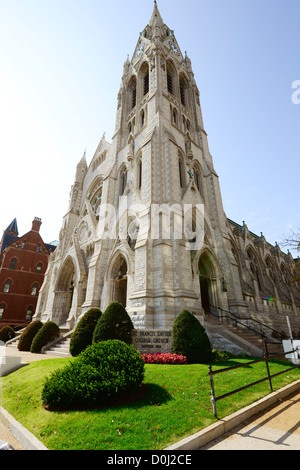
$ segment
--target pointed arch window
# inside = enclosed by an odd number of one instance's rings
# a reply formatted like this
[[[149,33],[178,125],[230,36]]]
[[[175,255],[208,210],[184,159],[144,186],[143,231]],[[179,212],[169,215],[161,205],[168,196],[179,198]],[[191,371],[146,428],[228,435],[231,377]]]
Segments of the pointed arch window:
[[[141,115],[141,122],[142,128],[144,126],[145,120],[145,114],[144,110],[142,110]]]
[[[187,107],[187,95],[188,83],[185,77],[181,75],[179,81],[180,99],[182,105],[186,107]]]
[[[90,198],[90,204],[94,214],[98,220],[99,217],[100,209],[102,198],[102,196],[103,184],[101,179],[94,187],[91,193]]]
[[[185,106],[186,106],[185,94],[185,90],[183,82],[180,82],[180,92],[181,104]]]
[[[149,92],[149,70],[148,70],[145,75],[144,78],[144,88],[143,92],[144,96]]]
[[[265,260],[266,265],[267,269],[267,272],[271,280],[274,284],[276,284],[276,280],[275,269],[273,264],[269,256]]]
[[[184,165],[183,158],[180,156],[179,155],[178,161],[179,179],[180,183],[180,187],[183,188],[185,187],[185,180]]]
[[[170,72],[168,70],[167,75],[167,84],[168,92],[172,94],[173,94],[173,78]]]
[[[194,170],[194,179],[196,186],[200,193],[201,194],[202,194],[201,179],[201,175],[200,171],[198,167],[195,167]]]
[[[129,85],[129,91],[131,99],[130,105],[132,110],[136,105],[137,89],[136,77],[133,77],[130,82]]]
[[[140,191],[142,187],[142,157],[140,157],[137,164],[137,187]]]
[[[258,284],[259,289],[260,291],[262,290],[262,286],[259,272],[258,263],[256,257],[252,248],[248,248],[247,253],[248,259],[249,257],[250,267],[251,271]]]
[[[177,125],[178,119],[178,114],[176,108],[173,108],[173,114],[172,112],[173,122],[176,126]]]
[[[174,95],[175,93],[175,70],[172,64],[173,63],[168,62],[167,67],[167,89],[170,94]]]

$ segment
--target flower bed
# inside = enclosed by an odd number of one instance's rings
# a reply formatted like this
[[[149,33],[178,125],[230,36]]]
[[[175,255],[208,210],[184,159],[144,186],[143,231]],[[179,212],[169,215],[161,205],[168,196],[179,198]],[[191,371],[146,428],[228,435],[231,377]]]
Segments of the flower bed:
[[[141,355],[144,362],[144,363],[151,364],[187,364],[187,360],[185,356],[181,355],[174,354],[168,353],[157,353],[153,354],[143,354]]]

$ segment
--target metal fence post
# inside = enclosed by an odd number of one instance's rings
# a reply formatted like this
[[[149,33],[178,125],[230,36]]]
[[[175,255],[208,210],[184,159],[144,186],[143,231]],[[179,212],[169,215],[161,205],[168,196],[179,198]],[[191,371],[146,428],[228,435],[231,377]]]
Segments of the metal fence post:
[[[212,367],[213,366],[209,365],[209,373],[211,389],[211,400],[213,408],[214,415],[216,419],[218,419],[217,412],[215,396],[214,385],[213,376]]]
[[[268,377],[270,389],[273,393],[273,391],[272,382],[270,374],[269,366],[268,361],[268,357],[265,352],[264,355],[264,357],[266,365]]]

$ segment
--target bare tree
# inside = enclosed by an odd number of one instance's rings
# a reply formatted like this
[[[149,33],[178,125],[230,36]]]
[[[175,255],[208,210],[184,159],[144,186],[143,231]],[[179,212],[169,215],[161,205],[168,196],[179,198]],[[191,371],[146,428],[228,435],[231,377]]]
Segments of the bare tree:
[[[291,231],[291,233],[289,236],[285,236],[280,244],[284,247],[289,247],[294,250],[299,250],[300,253],[300,230],[299,228],[297,232]]]

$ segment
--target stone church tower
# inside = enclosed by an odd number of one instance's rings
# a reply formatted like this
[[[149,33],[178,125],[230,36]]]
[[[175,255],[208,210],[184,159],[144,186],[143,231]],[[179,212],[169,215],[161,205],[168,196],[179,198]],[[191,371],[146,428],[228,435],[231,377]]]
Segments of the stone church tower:
[[[120,90],[118,95],[115,132],[110,144],[103,136],[89,165],[84,155],[78,164],[74,184],[71,189],[68,211],[63,219],[58,248],[51,256],[44,283],[40,292],[35,318],[50,319],[71,329],[83,313],[93,306],[100,307],[102,311],[113,301],[119,301],[125,306],[136,328],[164,329],[171,328],[177,315],[186,308],[200,318],[215,306],[237,313],[241,316],[248,314],[249,309],[264,309],[263,280],[266,276],[265,258],[271,247],[263,238],[250,233],[245,225],[241,226],[228,220],[223,209],[218,176],[214,167],[203,122],[198,90],[189,57],[182,53],[173,32],[164,22],[155,1],[153,13],[149,23],[141,33],[131,60],[125,62]],[[293,260],[273,247],[275,251],[270,254],[270,268],[278,271],[282,260],[289,271]],[[299,310],[289,290],[287,302],[298,315]],[[271,281],[267,284],[275,294],[267,297],[280,297]],[[250,247],[253,253],[253,261],[246,253]],[[282,308],[280,302],[271,308]]]

